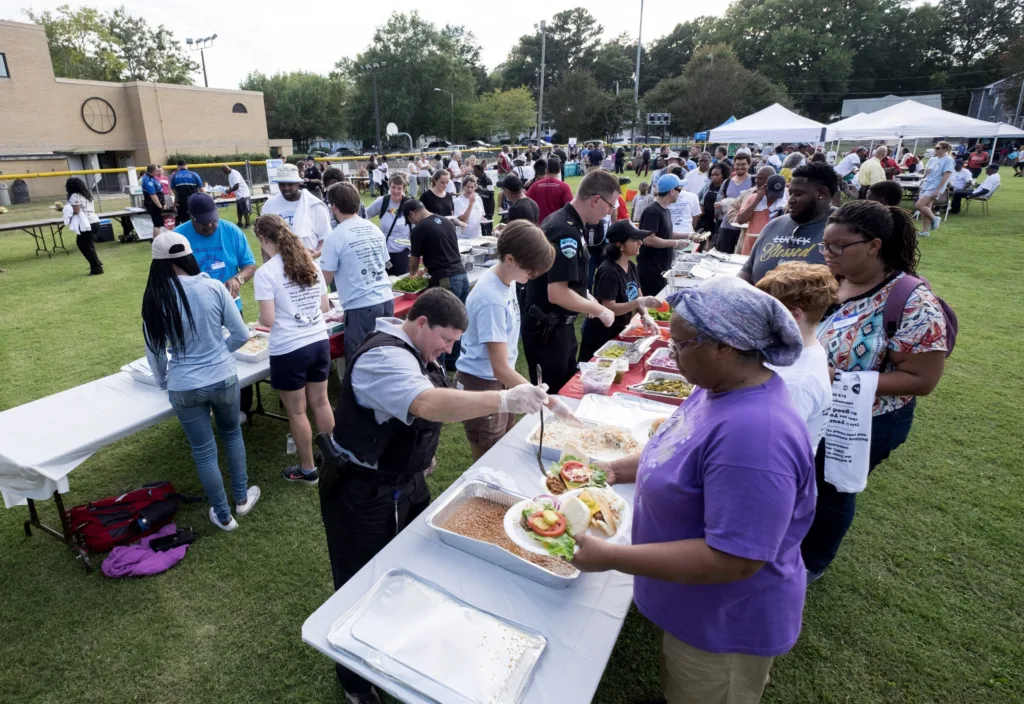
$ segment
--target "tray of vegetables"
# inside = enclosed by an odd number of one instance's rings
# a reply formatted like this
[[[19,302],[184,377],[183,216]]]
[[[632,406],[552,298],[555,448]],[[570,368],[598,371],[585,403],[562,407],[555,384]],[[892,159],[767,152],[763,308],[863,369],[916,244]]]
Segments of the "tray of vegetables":
[[[427,288],[430,280],[425,277],[410,277],[406,276],[398,279],[392,285],[393,290],[396,294],[400,294],[406,298],[414,298],[421,292]]]

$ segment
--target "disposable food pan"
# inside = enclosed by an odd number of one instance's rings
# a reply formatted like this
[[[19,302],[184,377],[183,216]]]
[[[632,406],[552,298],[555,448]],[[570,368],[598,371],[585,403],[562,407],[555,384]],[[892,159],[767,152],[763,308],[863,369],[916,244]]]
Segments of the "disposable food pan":
[[[426,519],[426,524],[437,533],[442,542],[524,577],[548,587],[559,589],[567,587],[574,583],[580,573],[575,569],[571,575],[566,576],[558,575],[507,551],[496,545],[475,539],[447,530],[442,527],[459,507],[469,498],[480,498],[495,502],[507,509],[529,497],[513,494],[497,486],[477,480],[471,480],[466,482]]]

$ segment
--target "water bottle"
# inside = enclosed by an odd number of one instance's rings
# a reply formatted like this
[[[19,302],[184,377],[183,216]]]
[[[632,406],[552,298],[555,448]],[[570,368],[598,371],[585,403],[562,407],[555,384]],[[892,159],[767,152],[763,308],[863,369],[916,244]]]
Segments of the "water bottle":
[[[296,454],[297,450],[293,437],[289,432],[286,437],[286,454]]]
[[[139,534],[143,534],[150,528],[150,524],[148,520],[145,516],[139,516],[135,521],[136,526]]]

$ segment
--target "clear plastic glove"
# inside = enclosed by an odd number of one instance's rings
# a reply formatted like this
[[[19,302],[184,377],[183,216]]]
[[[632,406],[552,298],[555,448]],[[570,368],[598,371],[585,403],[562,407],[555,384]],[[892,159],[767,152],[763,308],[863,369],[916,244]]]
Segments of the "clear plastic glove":
[[[642,296],[637,299],[638,305],[641,308],[657,308],[662,305],[663,301],[655,296]]]
[[[555,416],[561,420],[574,421],[578,421],[574,413],[565,402],[558,398],[550,395],[547,403],[547,407]]]
[[[645,333],[650,334],[657,334],[659,330],[658,326],[648,313],[641,316]]]
[[[596,316],[600,321],[603,324],[607,327],[609,327],[614,323],[615,319],[615,314],[611,310],[607,308],[602,306],[602,310],[600,314]]]
[[[532,414],[540,411],[542,406],[548,401],[548,395],[542,388],[526,384],[521,385],[500,392],[501,401],[498,412],[507,413],[523,413]]]

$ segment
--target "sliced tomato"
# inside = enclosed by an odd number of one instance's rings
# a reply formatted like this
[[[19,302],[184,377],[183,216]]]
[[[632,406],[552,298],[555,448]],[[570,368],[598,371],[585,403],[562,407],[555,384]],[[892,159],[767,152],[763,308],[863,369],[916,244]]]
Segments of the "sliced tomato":
[[[585,484],[589,481],[590,475],[590,470],[583,463],[576,461],[568,461],[562,464],[560,472],[563,479],[567,484],[572,484],[576,485]]]
[[[531,530],[541,536],[546,537],[557,537],[565,533],[567,524],[565,517],[561,513],[556,514],[559,518],[554,524],[550,524],[546,529],[540,527],[547,524],[543,517],[543,511],[538,511],[531,515],[528,524]]]
[[[660,305],[656,310],[659,312],[667,312],[671,309],[667,301],[663,301]]]

